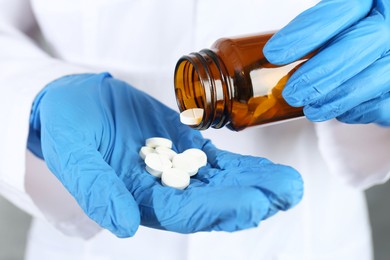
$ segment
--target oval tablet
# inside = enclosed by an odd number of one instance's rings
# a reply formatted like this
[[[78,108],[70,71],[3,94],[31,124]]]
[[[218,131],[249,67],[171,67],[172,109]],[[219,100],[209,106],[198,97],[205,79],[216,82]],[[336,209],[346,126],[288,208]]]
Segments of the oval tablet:
[[[198,164],[198,168],[205,166],[207,163],[207,157],[206,153],[202,150],[197,148],[191,148],[184,151],[183,154],[185,154],[193,158],[194,162],[195,162]]]
[[[172,160],[174,156],[178,155],[177,154],[176,152],[169,148],[161,146],[159,146],[154,149],[156,153],[167,156],[168,158],[168,159]]]
[[[180,154],[178,154],[173,158],[172,162],[172,166],[173,168],[177,168],[183,170],[188,173],[189,176],[193,176],[196,174],[197,174],[199,168],[198,163],[190,154],[186,154],[182,153]]]
[[[145,141],[146,146],[154,148],[160,146],[170,148],[172,148],[172,141],[166,138],[158,137],[154,137],[146,139],[146,143]]]
[[[155,149],[151,147],[144,146],[142,147],[141,148],[139,152],[140,157],[144,160],[145,160],[147,154],[152,153],[156,152],[155,151]]]
[[[156,177],[161,177],[161,175],[163,171],[172,167],[172,163],[166,156],[155,153],[151,153],[146,155],[145,160],[146,167],[145,168],[150,174]]]
[[[197,125],[201,122],[203,117],[204,109],[200,108],[191,108],[193,109],[188,109],[180,113],[180,120],[183,124],[190,125]]]
[[[164,171],[163,172],[161,177],[161,181],[163,185],[178,189],[185,189],[190,183],[190,176],[184,171],[180,169],[176,168],[171,168]]]

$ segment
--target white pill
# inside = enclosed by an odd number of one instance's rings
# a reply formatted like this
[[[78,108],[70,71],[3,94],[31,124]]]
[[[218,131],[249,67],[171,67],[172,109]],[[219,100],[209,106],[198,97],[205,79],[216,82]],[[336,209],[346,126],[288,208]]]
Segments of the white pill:
[[[194,162],[196,162],[198,166],[198,168],[205,166],[207,163],[207,157],[206,153],[201,150],[202,149],[195,148],[192,148],[185,150],[183,153],[193,158]]]
[[[174,156],[178,155],[177,154],[176,152],[169,148],[161,146],[159,146],[155,148],[155,152],[159,154],[167,156],[170,160],[172,160]]]
[[[161,181],[163,185],[178,189],[185,189],[190,183],[190,176],[184,171],[180,169],[176,168],[171,168],[164,171],[163,172],[161,177]]]
[[[146,146],[154,148],[160,146],[170,148],[172,148],[172,141],[166,138],[158,137],[154,137],[146,139]]]
[[[194,158],[189,154],[180,153],[182,154],[178,154],[173,158],[172,162],[173,168],[177,168],[183,170],[188,173],[189,176],[193,176],[196,174],[197,174],[199,168],[198,164]]]
[[[144,146],[142,147],[141,148],[139,152],[140,157],[144,160],[145,160],[147,154],[154,153],[155,151],[155,149],[151,147]]]
[[[180,120],[183,124],[190,125],[197,125],[202,121],[204,110],[201,108],[191,108],[193,109],[188,109],[180,113]]]
[[[155,153],[151,153],[146,155],[145,159],[146,169],[150,174],[156,177],[161,177],[161,175],[163,171],[172,167],[172,163],[166,156]]]

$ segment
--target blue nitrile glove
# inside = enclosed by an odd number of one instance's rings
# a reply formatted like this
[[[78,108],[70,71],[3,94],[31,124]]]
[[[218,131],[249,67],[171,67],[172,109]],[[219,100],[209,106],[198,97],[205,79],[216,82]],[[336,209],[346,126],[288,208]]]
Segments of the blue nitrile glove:
[[[315,121],[322,121],[337,117],[337,119],[346,123],[375,123],[385,126],[390,126],[390,0],[385,0],[323,0],[318,4],[299,15],[286,26],[273,36],[264,48],[264,54],[271,63],[278,64],[285,64],[296,60],[319,48],[318,53],[295,72],[288,82],[283,92],[283,96],[291,106],[304,106],[304,112],[308,119]]]
[[[74,197],[88,216],[102,226],[120,237],[132,236],[140,223],[146,226],[183,233],[214,230],[233,231],[254,227],[262,220],[281,210],[287,210],[300,201],[303,192],[301,176],[291,167],[273,164],[266,159],[240,155],[218,150],[198,132],[180,123],[178,114],[144,93],[119,80],[114,79],[107,73],[97,75],[89,74],[66,76],[51,83],[39,94],[34,103],[30,122],[29,149],[44,159],[51,170]],[[162,186],[159,179],[149,174],[145,169],[145,165],[138,153],[148,137],[165,137],[171,139],[174,145],[173,149],[179,152],[192,147],[201,148],[207,153],[209,162],[207,166],[202,168],[186,190],[179,190]]]

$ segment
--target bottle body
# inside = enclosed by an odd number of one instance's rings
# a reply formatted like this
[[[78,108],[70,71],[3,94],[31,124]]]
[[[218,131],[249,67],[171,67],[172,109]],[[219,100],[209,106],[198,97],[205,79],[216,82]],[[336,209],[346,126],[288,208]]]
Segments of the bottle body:
[[[184,56],[178,61],[175,71],[175,90],[176,98],[180,111],[192,108],[200,108],[204,109],[202,121],[197,125],[191,127],[202,130],[210,127],[219,128],[226,126],[233,130],[238,131],[247,127],[272,123],[303,116],[302,108],[290,107],[283,98],[281,93],[288,79],[307,58],[306,57],[296,62],[283,66],[277,66],[269,63],[263,55],[262,49],[272,34],[257,35],[237,38],[226,38],[216,41],[210,49],[206,49]]]

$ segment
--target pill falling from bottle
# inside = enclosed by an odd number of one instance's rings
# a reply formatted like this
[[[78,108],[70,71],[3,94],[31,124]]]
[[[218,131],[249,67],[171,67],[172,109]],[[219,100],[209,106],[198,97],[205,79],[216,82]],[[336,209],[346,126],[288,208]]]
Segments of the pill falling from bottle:
[[[201,149],[193,148],[188,149],[180,153],[175,152],[172,148],[172,141],[168,139],[159,137],[146,138],[145,146],[141,147],[139,154],[144,161],[146,166],[145,167],[146,171],[157,178],[161,178],[162,185],[178,189],[185,189],[190,183],[190,177],[196,175],[199,169],[207,164],[207,156]]]
[[[180,120],[183,124],[190,125],[197,125],[202,121],[203,117],[204,109],[200,108],[190,108],[192,109],[188,109],[180,113]]]

